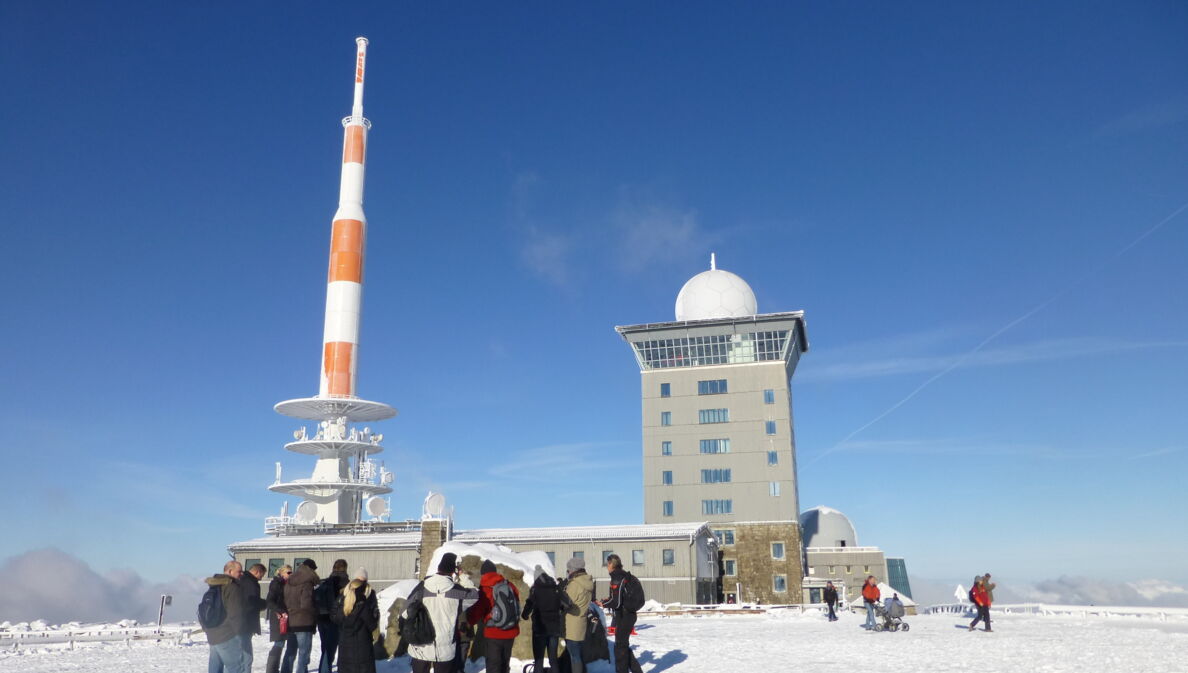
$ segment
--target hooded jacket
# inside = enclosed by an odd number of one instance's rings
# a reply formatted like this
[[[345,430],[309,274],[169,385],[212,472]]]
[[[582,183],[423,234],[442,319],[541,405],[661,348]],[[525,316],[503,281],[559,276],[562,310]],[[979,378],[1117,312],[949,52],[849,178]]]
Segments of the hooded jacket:
[[[241,588],[232,577],[226,574],[220,573],[204,580],[210,587],[219,587],[225,612],[225,619],[218,625],[205,629],[208,643],[212,645],[217,645],[228,641],[242,634],[244,627],[244,596]]]
[[[838,603],[838,596],[836,588],[827,586],[824,590],[823,595],[824,602],[830,605]]]
[[[547,574],[541,573],[530,588],[528,596],[520,619],[532,619],[532,636],[562,637],[564,632],[562,619],[561,604],[559,596],[560,589],[554,579]]]
[[[519,635],[520,631],[518,623],[510,629],[499,629],[485,624],[490,617],[494,606],[493,587],[500,582],[505,580],[504,576],[496,572],[487,572],[482,575],[480,583],[481,593],[478,603],[474,608],[477,618],[476,622],[484,625],[483,633],[486,638],[503,640],[512,639]],[[508,582],[517,600],[520,600],[519,592],[514,583]]]
[[[244,572],[237,581],[241,588],[244,598],[244,614],[243,633],[250,636],[261,634],[260,613],[266,606],[265,600],[261,598],[259,580],[249,572]]]
[[[454,661],[458,615],[471,608],[479,600],[479,592],[474,589],[467,589],[456,583],[447,575],[436,574],[429,577],[408,596],[408,606],[418,601],[422,602],[427,609],[434,627],[435,642],[424,645],[408,645],[408,653],[411,658],[423,661],[440,662]],[[408,619],[409,614],[407,606],[401,617]]]
[[[564,622],[565,622],[564,635],[565,639],[582,642],[586,639],[587,631],[586,615],[593,596],[594,586],[592,577],[583,570],[578,570],[565,583],[564,590],[573,606],[565,613]]]
[[[319,580],[317,574],[307,566],[302,564],[293,572],[284,588],[284,600],[289,616],[289,630],[295,632],[311,632],[315,630],[317,619],[317,610],[313,600],[313,591]]]

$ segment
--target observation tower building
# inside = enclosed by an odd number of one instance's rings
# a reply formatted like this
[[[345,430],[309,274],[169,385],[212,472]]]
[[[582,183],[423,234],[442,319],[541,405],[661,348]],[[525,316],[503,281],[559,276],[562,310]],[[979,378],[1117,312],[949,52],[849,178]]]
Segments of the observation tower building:
[[[311,478],[283,481],[281,465],[277,462],[276,481],[269,488],[272,492],[303,497],[293,517],[288,514],[286,501],[281,517],[269,519],[266,526],[272,533],[303,527],[360,523],[363,507],[373,516],[387,515],[387,503],[377,497],[391,492],[392,474],[374,464],[369,457],[382,451],[382,436],[359,424],[394,418],[396,410],[389,405],[358,398],[356,389],[365,244],[367,223],[362,206],[367,137],[371,124],[363,115],[363,91],[368,39],[357,37],[352,114],[342,120],[344,135],[339,204],[332,222],[319,393],[313,397],[287,400],[274,405],[279,414],[317,423],[312,429],[303,424],[284,448],[295,453],[317,457]]]

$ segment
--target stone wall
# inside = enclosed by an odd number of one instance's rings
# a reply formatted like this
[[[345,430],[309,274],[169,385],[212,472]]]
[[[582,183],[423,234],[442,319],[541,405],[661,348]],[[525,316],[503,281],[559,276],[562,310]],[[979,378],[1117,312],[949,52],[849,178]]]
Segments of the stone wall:
[[[735,532],[735,545],[723,548],[723,557],[736,560],[737,575],[733,577],[723,577],[723,590],[728,593],[733,591],[735,583],[741,583],[743,589],[739,601],[769,604],[801,603],[802,599],[801,587],[803,575],[799,525],[793,522],[752,522],[729,524]],[[782,542],[784,546],[784,559],[772,558],[772,542]],[[774,575],[783,575],[786,579],[786,591],[776,593],[774,585]]]
[[[446,522],[442,520],[423,520],[421,526],[421,541],[419,551],[419,560],[418,571],[413,577],[426,578],[437,571],[431,562],[433,555],[446,541]]]

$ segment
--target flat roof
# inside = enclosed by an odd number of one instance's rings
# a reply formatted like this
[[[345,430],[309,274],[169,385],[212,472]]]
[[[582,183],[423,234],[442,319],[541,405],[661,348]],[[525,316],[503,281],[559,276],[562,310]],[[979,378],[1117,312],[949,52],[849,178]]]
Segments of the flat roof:
[[[456,530],[451,540],[461,542],[573,542],[603,540],[646,540],[687,539],[691,542],[703,528],[711,535],[708,524],[704,522],[688,523],[558,527]]]
[[[421,531],[391,533],[323,534],[310,534],[269,536],[230,544],[227,549],[232,552],[258,550],[296,548],[315,550],[386,548],[416,548],[420,545]]]

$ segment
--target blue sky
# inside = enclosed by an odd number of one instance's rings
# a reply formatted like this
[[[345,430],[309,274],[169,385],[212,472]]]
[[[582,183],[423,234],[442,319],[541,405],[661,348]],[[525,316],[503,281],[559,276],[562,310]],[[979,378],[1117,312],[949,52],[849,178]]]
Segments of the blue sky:
[[[907,557],[913,575],[963,578],[980,570],[1033,582],[1063,574],[1186,581],[1182,527],[1188,447],[1185,376],[1188,371],[1188,211],[1167,219],[1188,202],[1188,10],[1182,3],[598,3],[281,5],[6,2],[0,9],[0,203],[6,246],[0,412],[11,515],[0,526],[8,554],[55,545],[102,569],[128,565],[157,580],[217,568],[229,542],[256,536],[283,499],[266,491],[278,459],[291,477],[312,469],[309,459],[281,449],[297,424],[272,412],[274,402],[316,393],[328,234],[337,196],[341,117],[349,113],[354,35],[370,38],[366,111],[371,121],[366,199],[370,227],[358,393],[399,407],[401,416],[380,426],[396,481],[393,510],[415,517],[427,489],[445,491],[463,527],[619,523],[640,521],[638,370],[613,325],[670,320],[676,291],[717,252],[720,265],[750,281],[762,311],[806,310],[811,344],[793,384],[802,506],[830,504],[853,518],[861,541]]]

